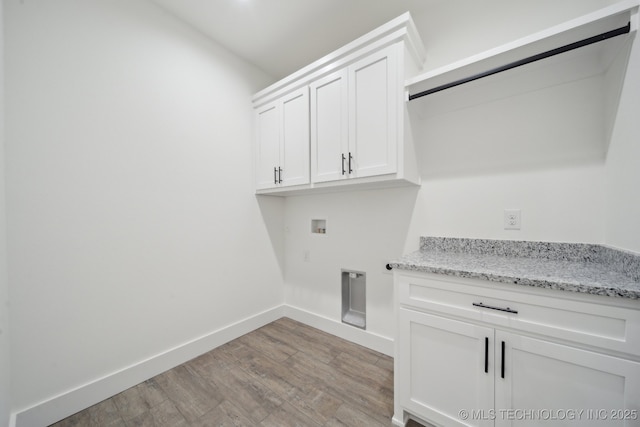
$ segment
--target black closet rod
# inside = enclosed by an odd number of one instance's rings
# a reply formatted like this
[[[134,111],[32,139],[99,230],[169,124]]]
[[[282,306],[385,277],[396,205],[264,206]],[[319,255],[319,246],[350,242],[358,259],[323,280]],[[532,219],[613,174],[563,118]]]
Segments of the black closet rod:
[[[508,70],[569,51],[627,33],[630,33],[630,22],[625,26],[557,48],[538,54],[486,71],[481,73],[430,89],[409,96],[409,101],[460,85]]]

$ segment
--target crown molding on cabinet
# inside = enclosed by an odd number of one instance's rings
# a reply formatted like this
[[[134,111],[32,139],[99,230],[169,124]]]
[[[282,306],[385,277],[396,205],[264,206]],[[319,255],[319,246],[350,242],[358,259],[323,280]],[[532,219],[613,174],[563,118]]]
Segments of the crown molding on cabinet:
[[[426,58],[426,50],[409,12],[406,12],[393,20],[373,30],[350,43],[330,53],[264,89],[256,93],[252,98],[253,106],[257,108],[326,75],[339,69],[363,57],[372,52],[399,41],[404,41],[406,47],[414,62],[422,65]]]

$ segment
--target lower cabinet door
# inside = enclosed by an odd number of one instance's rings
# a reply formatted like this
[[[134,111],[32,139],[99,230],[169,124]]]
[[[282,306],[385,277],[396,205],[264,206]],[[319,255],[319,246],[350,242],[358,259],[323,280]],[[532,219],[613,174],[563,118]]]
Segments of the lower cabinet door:
[[[492,426],[494,422],[491,416],[494,405],[494,329],[399,308],[399,374],[400,384],[399,397],[403,408],[413,414],[437,425],[452,426]]]
[[[495,412],[496,426],[604,426],[640,426],[640,363],[559,344],[496,330],[496,353]]]

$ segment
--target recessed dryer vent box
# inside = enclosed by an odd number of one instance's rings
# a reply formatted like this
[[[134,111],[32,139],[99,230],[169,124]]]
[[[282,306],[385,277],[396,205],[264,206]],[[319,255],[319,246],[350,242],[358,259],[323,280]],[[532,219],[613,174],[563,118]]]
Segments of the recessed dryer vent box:
[[[342,322],[362,329],[366,329],[366,274],[363,272],[342,269],[341,277],[342,285]]]

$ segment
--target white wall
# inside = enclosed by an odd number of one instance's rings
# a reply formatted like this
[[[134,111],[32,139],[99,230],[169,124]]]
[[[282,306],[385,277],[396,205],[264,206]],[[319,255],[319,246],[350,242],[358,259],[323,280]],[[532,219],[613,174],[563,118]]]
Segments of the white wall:
[[[9,426],[9,421],[11,400],[10,395],[9,336],[9,298],[8,294],[9,288],[7,270],[6,231],[5,177],[5,165],[4,144],[5,140],[4,107],[4,37],[3,14],[3,2],[0,0],[0,426]]]
[[[11,336],[13,410],[20,411],[283,303],[282,275],[278,251],[283,237],[269,237],[280,225],[271,219],[281,217],[283,202],[277,198],[259,202],[253,194],[251,159],[252,130],[251,94],[268,84],[267,77],[147,1],[111,0],[86,2],[82,0],[34,1],[8,0],[6,4],[6,124],[8,246],[12,305]]]
[[[413,124],[424,183],[417,202],[424,211],[414,222],[417,234],[456,237],[603,243],[604,236],[604,166],[605,150],[602,78],[590,78],[567,84],[543,89],[414,120]],[[522,230],[504,230],[503,211],[506,207],[521,209]]]
[[[636,42],[614,134],[605,162],[602,140],[593,137],[602,124],[596,121],[584,128],[553,121],[553,111],[545,110],[534,100],[526,105],[531,113],[546,114],[554,146],[541,130],[519,134],[522,122],[506,131],[498,126],[457,129],[452,142],[446,129],[457,120],[478,121],[478,109],[417,121],[415,130],[420,131],[423,187],[337,193],[284,199],[252,196],[250,94],[268,85],[268,78],[147,2],[59,0],[55,2],[8,0],[6,4],[6,162],[9,274],[12,305],[11,338],[13,411],[20,411],[282,303],[340,324],[340,268],[367,271],[368,332],[385,338],[393,337],[392,281],[383,264],[417,247],[420,235],[603,242],[640,252],[639,203],[634,191],[640,173],[633,160],[638,158],[638,81],[640,61]],[[428,67],[436,67],[610,3],[606,0],[523,2],[495,0],[477,9],[460,8],[463,2],[439,2],[434,13],[415,17],[429,50]],[[8,403],[7,334],[1,334],[0,346],[0,402]],[[521,207],[524,229],[512,233],[502,229],[502,208]],[[311,218],[328,218],[327,236],[310,235]],[[511,113],[514,100],[494,104],[490,122]],[[590,97],[600,90],[594,82],[586,81],[568,90]],[[0,184],[0,271],[5,271],[2,244],[4,207]],[[0,275],[0,303],[8,298],[7,280]],[[0,311],[0,329],[7,331],[7,310]],[[0,405],[0,426],[7,411]],[[493,150],[505,150],[503,156],[491,156]],[[561,95],[557,109],[568,99]]]
[[[631,54],[612,138],[607,154],[606,169],[606,243],[611,246],[635,252],[640,254],[640,41],[636,39],[632,47]]]
[[[288,198],[286,204],[285,275],[286,303],[340,323],[339,268],[352,267],[367,272],[367,331],[392,339],[394,332],[394,320],[392,308],[392,277],[382,271],[382,263],[418,248],[419,237],[425,235],[455,237],[605,243],[605,127],[602,106],[603,87],[601,79],[584,79],[572,84],[495,101],[477,107],[469,106],[451,112],[426,116],[415,113],[411,124],[417,144],[423,182],[420,189],[395,189]],[[432,13],[414,16],[428,51],[427,70],[505,43],[612,3],[608,0],[521,2],[495,0],[490,2],[437,2]],[[310,237],[307,224],[310,216],[325,213],[330,217],[331,235],[324,240]],[[522,212],[522,230],[516,231],[503,229],[504,208],[519,208]],[[304,262],[303,252],[311,249],[311,262]],[[620,203],[632,203],[621,197]]]
[[[403,253],[409,225],[416,200],[417,187],[408,188],[362,191],[351,191],[332,194],[286,198],[285,231],[285,299],[288,304],[300,309],[337,322],[341,322],[341,268],[367,272],[367,330],[384,337],[392,337],[394,324],[390,317],[393,313],[393,299],[392,276],[385,268],[386,263]],[[328,221],[326,235],[312,235],[310,223],[312,219],[324,219]],[[311,261],[305,261],[305,254],[308,250]],[[385,349],[390,352],[392,347]]]

